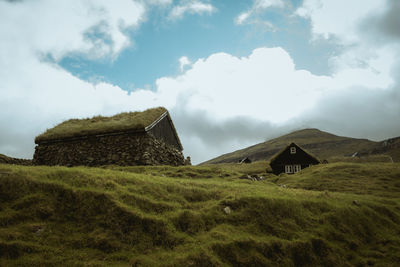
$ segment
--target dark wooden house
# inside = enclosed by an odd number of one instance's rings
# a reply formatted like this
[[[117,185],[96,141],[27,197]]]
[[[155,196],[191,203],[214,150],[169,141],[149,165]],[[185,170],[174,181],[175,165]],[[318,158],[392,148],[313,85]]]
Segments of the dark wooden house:
[[[111,117],[98,116],[86,119],[72,119],[64,122],[38,136],[35,140],[36,145],[34,157],[34,163],[38,165],[61,165],[72,166],[83,165],[94,166],[114,164],[119,165],[158,165],[162,164],[173,165],[184,165],[184,158],[182,152],[183,148],[169,113],[165,108],[160,107],[138,112],[121,113]]]
[[[309,166],[319,164],[320,162],[316,157],[308,153],[303,149],[299,146],[294,143],[291,143],[284,149],[273,157],[270,161],[270,165],[272,169],[274,174],[286,173],[291,174],[296,173]]]

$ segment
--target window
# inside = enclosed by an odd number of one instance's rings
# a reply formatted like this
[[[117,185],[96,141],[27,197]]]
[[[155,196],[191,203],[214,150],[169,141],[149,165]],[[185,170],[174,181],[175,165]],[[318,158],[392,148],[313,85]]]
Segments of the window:
[[[290,147],[290,154],[296,154],[296,147]]]
[[[293,173],[293,166],[291,165],[285,165],[285,173]]]
[[[300,171],[301,171],[301,165],[294,165],[294,173],[296,173]]]
[[[301,165],[285,165],[285,173],[289,174],[296,173],[300,171],[301,171]]]

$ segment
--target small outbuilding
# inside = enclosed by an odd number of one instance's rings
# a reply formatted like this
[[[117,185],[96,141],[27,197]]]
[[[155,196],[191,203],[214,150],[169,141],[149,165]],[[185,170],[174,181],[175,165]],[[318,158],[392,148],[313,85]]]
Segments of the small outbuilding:
[[[239,164],[244,164],[242,163],[247,164],[252,163],[252,161],[247,157],[244,158],[240,160],[239,159]]]
[[[128,112],[109,117],[98,116],[86,119],[72,119],[64,122],[36,137],[35,141],[36,145],[33,162],[37,165],[92,166],[109,165],[113,164],[126,166],[139,165],[184,165],[183,148],[169,113],[165,108],[160,107],[138,112]]]
[[[309,166],[318,164],[321,162],[316,157],[307,152],[299,146],[294,143],[291,143],[281,151],[273,157],[270,161],[270,165],[272,169],[274,174],[278,174],[283,173],[291,174],[296,173]]]

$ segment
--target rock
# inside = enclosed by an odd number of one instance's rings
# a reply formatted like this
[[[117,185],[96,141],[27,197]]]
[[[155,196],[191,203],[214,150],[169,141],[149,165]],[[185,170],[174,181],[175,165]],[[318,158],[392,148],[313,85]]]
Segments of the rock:
[[[260,181],[265,179],[264,177],[256,175],[257,174],[253,175],[250,175],[246,174],[248,175],[244,175],[238,178],[241,179],[247,179],[253,181]]]
[[[227,205],[224,209],[224,211],[226,214],[230,214],[232,211],[230,207],[228,206]]]

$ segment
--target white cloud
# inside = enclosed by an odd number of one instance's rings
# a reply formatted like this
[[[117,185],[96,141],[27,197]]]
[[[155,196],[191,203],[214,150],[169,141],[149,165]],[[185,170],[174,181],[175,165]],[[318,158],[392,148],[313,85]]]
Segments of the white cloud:
[[[248,18],[250,15],[250,13],[248,12],[244,12],[240,14],[239,14],[235,20],[235,23],[239,25],[244,24],[244,23]]]
[[[173,2],[173,0],[142,0],[143,4],[154,5],[167,6],[172,4]]]
[[[284,49],[277,47],[275,48],[263,48],[255,49],[249,57],[238,58],[225,53],[214,54],[205,59],[201,59],[195,62],[189,70],[176,78],[168,77],[157,79],[157,95],[164,100],[169,99],[168,105],[173,107],[178,105],[179,95],[183,93],[190,96],[185,98],[188,108],[195,110],[199,109],[214,115],[217,119],[225,119],[235,116],[244,116],[276,123],[285,121],[295,117],[302,112],[315,105],[320,96],[329,91],[356,86],[361,86],[367,88],[385,88],[394,82],[387,72],[377,72],[373,69],[361,68],[343,69],[330,76],[317,76],[305,70],[297,70],[291,57]]]
[[[254,3],[254,7],[257,9],[266,9],[270,7],[278,7],[282,8],[284,6],[284,2],[281,0],[255,0]]]
[[[185,1],[179,5],[175,6],[171,11],[168,18],[176,20],[177,19],[181,19],[186,13],[193,14],[210,14],[216,11],[216,9],[213,5],[196,0],[187,0],[189,1]]]
[[[248,10],[239,14],[235,19],[235,23],[239,25],[248,24],[254,24],[258,23],[263,22],[263,24],[269,28],[273,28],[273,25],[269,22],[263,21],[258,19],[254,19],[254,16],[262,12],[271,7],[282,8],[285,6],[284,2],[281,0],[254,0],[253,3],[252,7]]]
[[[179,59],[180,69],[180,71],[183,72],[188,65],[189,67],[192,63],[191,62],[188,58],[189,57],[183,56]]]
[[[2,45],[10,44],[12,40],[19,46],[25,42],[29,41],[29,52],[49,54],[56,60],[62,58],[65,54],[78,51],[92,57],[102,57],[106,55],[117,56],[120,51],[129,44],[129,38],[121,31],[138,26],[143,17],[144,9],[142,5],[129,0],[120,0],[118,5],[105,0],[97,1],[77,1],[72,6],[69,1],[58,1],[42,0],[11,4],[7,2],[0,2],[1,31],[3,40]],[[21,46],[27,47],[27,43]]]
[[[320,38],[329,40],[342,46],[342,52],[332,57],[330,61],[336,72],[340,70],[348,75],[353,75],[362,79],[370,79],[371,83],[375,83],[372,76],[367,76],[365,72],[371,71],[386,75],[386,80],[390,80],[390,68],[392,68],[394,63],[394,56],[399,48],[398,44],[385,43],[377,44],[374,40],[377,36],[369,37],[366,29],[362,29],[363,23],[371,17],[375,17],[382,14],[387,10],[388,2],[380,0],[356,0],[352,1],[340,0],[305,0],[302,6],[297,9],[295,14],[310,20],[311,24],[311,29],[314,41]],[[358,72],[353,70],[358,68]]]
[[[369,16],[373,13],[382,12],[385,6],[385,0],[354,0],[350,1],[346,0],[304,0],[303,5],[296,10],[295,14],[302,17],[310,19],[312,27],[312,32],[315,38],[322,38],[327,39],[333,37],[338,39],[344,45],[355,43],[360,41],[360,35],[358,32],[359,23],[368,16]]]

